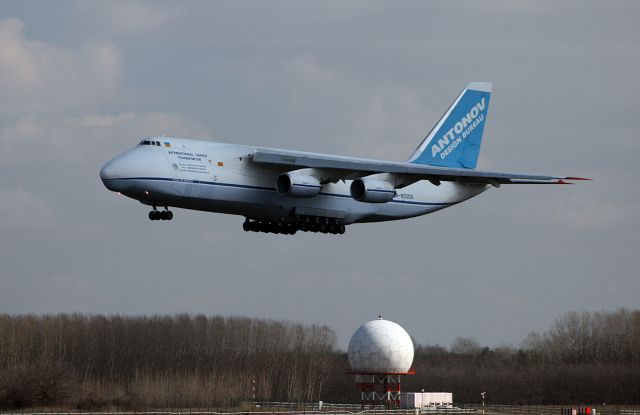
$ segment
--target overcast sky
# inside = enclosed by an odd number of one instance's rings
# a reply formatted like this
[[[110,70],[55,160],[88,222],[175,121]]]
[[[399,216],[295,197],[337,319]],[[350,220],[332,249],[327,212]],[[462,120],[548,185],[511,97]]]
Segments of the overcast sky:
[[[519,344],[529,331],[545,331],[557,316],[570,310],[607,310],[640,306],[640,186],[640,46],[640,2],[447,1],[435,2],[378,1],[266,2],[34,2],[21,0],[0,2],[0,313],[197,313],[250,316],[326,324],[335,329],[343,349],[359,324],[381,315],[402,325],[419,343],[449,345],[456,336],[473,336],[486,345]],[[462,88],[472,80],[495,83],[478,169],[591,177],[595,180],[574,186],[505,186],[435,214],[397,222],[350,226],[343,237],[307,233],[289,237],[242,232],[242,217],[177,210],[173,222],[149,222],[148,207],[105,190],[97,174],[104,163],[148,135],[166,135],[404,161]]]

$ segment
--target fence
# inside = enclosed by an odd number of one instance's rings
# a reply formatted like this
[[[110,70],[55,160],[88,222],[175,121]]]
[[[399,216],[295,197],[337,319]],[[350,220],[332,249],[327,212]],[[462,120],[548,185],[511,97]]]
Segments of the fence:
[[[533,415],[561,415],[563,409],[569,408],[588,407],[595,409],[597,415],[640,415],[640,406],[612,405],[593,405],[581,403],[574,403],[562,405],[484,405],[484,412],[488,414]],[[455,406],[461,408],[475,409],[477,411],[482,412],[483,406],[480,404],[456,404]]]
[[[173,408],[169,409],[129,411],[117,410],[99,410],[91,411],[71,409],[39,408],[27,408],[9,411],[0,411],[0,415],[261,415],[277,415],[281,414],[290,415],[302,414],[311,415],[411,415],[426,414],[430,415],[451,414],[470,414],[479,415],[483,413],[492,415],[562,415],[562,408],[571,408],[581,406],[590,406],[596,409],[597,415],[640,415],[640,406],[596,405],[487,405],[483,406],[478,404],[454,404],[454,408],[441,408],[417,410],[413,409],[387,409],[381,406],[370,409],[361,409],[360,404],[342,404],[322,403],[321,409],[318,402],[312,403],[266,402],[243,402],[238,407],[217,409],[203,408]]]

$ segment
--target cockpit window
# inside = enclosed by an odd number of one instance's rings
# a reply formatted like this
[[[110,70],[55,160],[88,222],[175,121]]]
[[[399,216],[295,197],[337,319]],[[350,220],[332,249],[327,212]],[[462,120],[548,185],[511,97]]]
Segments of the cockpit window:
[[[147,140],[143,140],[138,144],[141,145],[148,145],[157,146],[161,146],[160,142],[159,141]]]

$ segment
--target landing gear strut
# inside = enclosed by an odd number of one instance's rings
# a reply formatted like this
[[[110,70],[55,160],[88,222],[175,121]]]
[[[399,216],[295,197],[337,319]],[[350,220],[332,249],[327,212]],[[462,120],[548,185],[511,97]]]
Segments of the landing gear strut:
[[[156,207],[157,206],[153,206],[153,210],[149,212],[148,216],[150,220],[154,221],[159,220],[170,220],[173,218],[173,214],[165,205],[165,210],[163,211],[158,211]]]

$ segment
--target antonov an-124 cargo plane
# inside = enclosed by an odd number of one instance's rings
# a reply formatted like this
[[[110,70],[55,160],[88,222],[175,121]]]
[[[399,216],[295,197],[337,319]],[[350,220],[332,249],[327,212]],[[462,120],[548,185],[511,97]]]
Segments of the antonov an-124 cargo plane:
[[[138,145],[109,161],[99,172],[105,187],[153,207],[148,216],[152,220],[172,220],[173,214],[168,207],[173,207],[245,216],[243,230],[293,235],[298,231],[343,234],[346,225],[403,219],[428,214],[457,204],[480,194],[491,186],[497,188],[504,184],[563,184],[583,178],[500,173],[475,170],[490,102],[492,84],[474,81],[465,88],[406,162],[386,161],[166,137],[145,137]]]

